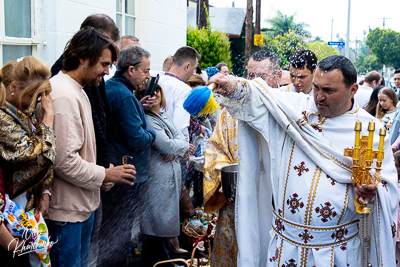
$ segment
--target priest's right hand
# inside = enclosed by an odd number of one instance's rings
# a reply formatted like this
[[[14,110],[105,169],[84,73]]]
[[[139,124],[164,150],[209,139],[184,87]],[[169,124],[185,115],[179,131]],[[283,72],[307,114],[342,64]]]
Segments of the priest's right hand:
[[[215,92],[224,96],[227,96],[233,93],[236,89],[236,80],[230,76],[226,76],[220,73],[216,74],[210,78],[207,84],[211,84],[214,83],[218,85],[218,86],[215,90]]]
[[[359,203],[363,205],[365,205],[371,202],[375,196],[377,192],[377,187],[373,184],[365,185],[365,184],[359,187],[354,187],[354,191],[359,197]]]
[[[132,185],[134,184],[130,181],[136,179],[135,174],[136,176],[136,171],[134,166],[129,164],[125,165],[123,165],[108,169],[105,170],[106,174],[103,183],[109,183],[107,182],[118,183],[124,183],[128,185]]]

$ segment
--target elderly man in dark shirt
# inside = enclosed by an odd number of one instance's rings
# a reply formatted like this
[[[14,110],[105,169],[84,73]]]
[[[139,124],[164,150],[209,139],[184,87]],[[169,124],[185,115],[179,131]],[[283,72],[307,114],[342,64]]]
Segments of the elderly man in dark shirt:
[[[147,129],[147,125],[144,111],[141,104],[136,98],[134,94],[134,90],[142,90],[146,87],[146,82],[150,77],[149,71],[150,67],[149,53],[141,47],[136,45],[129,45],[122,49],[117,64],[117,70],[114,76],[106,82],[106,87],[107,105],[110,110],[111,124],[117,161],[117,165],[123,164],[122,158],[126,155],[131,157],[136,168],[137,174],[134,188],[129,188],[123,185],[116,184],[111,190],[103,194],[103,216],[108,218],[102,225],[100,232],[100,251],[107,251],[107,255],[113,255],[113,257],[104,257],[100,254],[98,266],[123,266],[125,251],[129,248],[131,237],[131,230],[133,226],[138,200],[140,182],[148,181],[148,167],[150,159],[151,145],[155,143],[156,135],[153,129]],[[110,229],[115,229],[116,233],[110,234]]]

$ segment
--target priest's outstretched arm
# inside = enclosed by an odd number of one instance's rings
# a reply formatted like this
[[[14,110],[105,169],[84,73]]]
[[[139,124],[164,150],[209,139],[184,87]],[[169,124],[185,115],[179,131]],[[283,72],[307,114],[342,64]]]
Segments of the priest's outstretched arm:
[[[282,133],[276,132],[271,135],[267,133],[271,128],[270,123],[278,123],[282,129],[286,132],[289,124],[302,118],[302,110],[306,110],[306,106],[314,105],[313,98],[308,95],[300,93],[285,92],[269,87],[262,79],[248,80],[231,76],[217,75],[210,78],[209,83],[215,83],[219,86],[215,91],[223,96],[222,103],[228,110],[232,117],[244,121],[263,134],[264,138],[277,141]],[[362,187],[354,187],[355,193],[360,196],[359,203],[366,204],[370,202],[376,194],[377,190],[374,185],[366,185]]]
[[[263,132],[263,128],[268,126],[269,120],[267,115],[269,114],[276,118],[284,116],[281,111],[288,111],[289,107],[293,111],[301,115],[301,110],[304,110],[305,106],[311,102],[313,98],[308,95],[290,92],[284,92],[279,89],[271,88],[265,81],[260,78],[252,80],[248,80],[241,78],[216,74],[209,81],[209,83],[216,83],[218,86],[215,92],[221,94],[220,103],[227,108],[232,117],[248,123],[261,132]],[[278,120],[281,127],[285,129],[287,125]]]

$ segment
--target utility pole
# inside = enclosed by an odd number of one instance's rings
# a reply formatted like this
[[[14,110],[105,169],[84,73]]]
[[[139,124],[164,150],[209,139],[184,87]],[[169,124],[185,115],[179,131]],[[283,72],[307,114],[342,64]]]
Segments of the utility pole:
[[[382,17],[384,18],[376,18],[379,19],[383,19],[383,29],[385,29],[385,20],[387,19],[391,19],[393,18],[388,18]]]
[[[255,30],[254,34],[260,34],[261,30],[260,21],[261,3],[261,0],[256,0],[256,17]],[[255,46],[254,49],[255,52],[260,51],[260,46]]]
[[[347,28],[346,45],[345,56],[348,58],[350,58],[350,12],[351,4],[351,0],[348,0],[348,13]]]
[[[252,0],[247,0],[246,18],[246,22],[245,43],[245,66],[247,66],[247,63],[252,53],[253,43],[253,9]],[[247,74],[247,68],[245,68],[246,70],[246,76]]]
[[[206,11],[204,5],[206,6],[207,10],[208,13],[209,11],[209,1],[207,0],[197,0],[197,23],[198,29],[206,28],[207,26],[207,18]]]

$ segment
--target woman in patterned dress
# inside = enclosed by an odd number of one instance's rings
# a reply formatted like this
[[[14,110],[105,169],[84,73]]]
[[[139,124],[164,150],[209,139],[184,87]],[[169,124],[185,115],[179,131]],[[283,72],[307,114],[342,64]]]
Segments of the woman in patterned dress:
[[[0,168],[2,169],[5,188],[5,192],[11,200],[23,207],[28,211],[34,208],[37,215],[40,210],[43,216],[47,215],[50,196],[50,188],[53,177],[53,166],[55,159],[55,136],[53,130],[53,111],[52,100],[50,96],[51,88],[49,81],[50,72],[47,66],[39,59],[29,56],[12,61],[4,65],[0,72],[0,81],[4,85],[6,93],[6,101],[0,108]],[[35,254],[30,253],[17,257],[7,253],[2,253],[1,258],[5,259],[12,266],[29,266],[28,257]],[[40,96],[40,103],[35,111],[40,119],[38,123],[34,112]]]
[[[1,168],[0,169],[0,245],[4,250],[9,251],[13,251],[17,245],[17,241],[13,241],[14,239],[3,223],[4,222],[4,218],[2,212],[4,211],[5,203],[5,193],[3,175]],[[5,90],[4,86],[0,83],[0,107],[4,104],[5,98]],[[3,267],[4,263],[0,259],[0,263]]]

